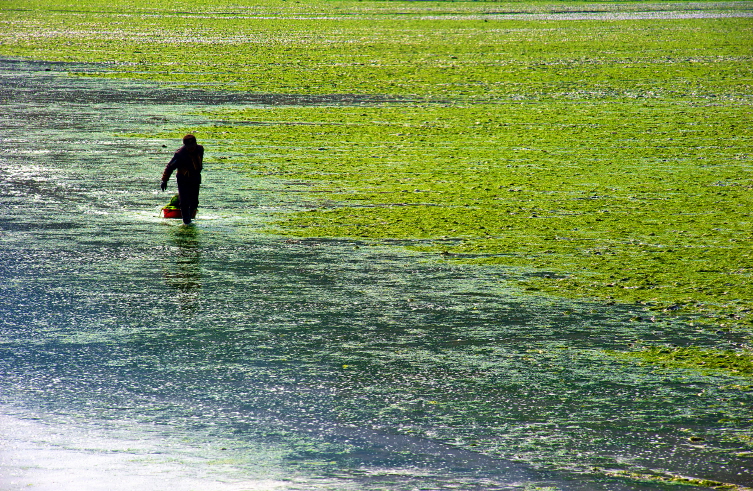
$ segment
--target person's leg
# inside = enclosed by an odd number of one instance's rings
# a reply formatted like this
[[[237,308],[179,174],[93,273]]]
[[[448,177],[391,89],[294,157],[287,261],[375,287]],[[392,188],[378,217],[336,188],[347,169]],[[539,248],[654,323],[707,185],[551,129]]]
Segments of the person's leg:
[[[195,183],[195,186],[193,190],[194,191],[192,202],[191,217],[194,218],[198,208],[199,200],[200,185],[200,181]]]
[[[198,199],[199,185],[196,183],[188,181],[179,181],[178,186],[182,219],[185,224],[190,224],[198,204]]]

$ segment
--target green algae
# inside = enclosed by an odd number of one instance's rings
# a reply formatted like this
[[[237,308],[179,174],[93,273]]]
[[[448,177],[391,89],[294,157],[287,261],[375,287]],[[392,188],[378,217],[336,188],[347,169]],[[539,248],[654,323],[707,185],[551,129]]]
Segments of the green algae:
[[[626,478],[641,482],[654,482],[664,483],[669,485],[688,486],[709,488],[718,490],[741,491],[746,491],[750,489],[746,487],[734,484],[704,479],[680,476],[630,472],[626,471],[611,471],[606,473],[611,476]]]
[[[417,250],[439,253],[446,259],[507,265],[551,274],[529,277],[527,289],[575,297],[594,297],[649,305],[657,311],[700,314],[699,320],[724,328],[749,328],[751,257],[751,166],[745,151],[750,148],[750,131],[739,124],[751,116],[749,106],[735,104],[684,106],[678,103],[609,101],[454,105],[394,105],[372,108],[322,107],[261,108],[207,113],[216,125],[202,129],[206,137],[220,141],[218,150],[243,154],[250,162],[241,165],[247,173],[279,179],[306,196],[311,209],[282,218],[276,223],[286,233],[304,237],[345,237],[375,240],[386,238],[405,240]]]
[[[726,207],[715,216],[717,204],[729,207],[748,192],[749,130],[739,123],[749,117],[745,101],[703,99],[686,102],[592,94],[577,100],[553,97],[501,103],[458,101],[419,101],[350,107],[285,107],[203,112],[211,123],[199,129],[200,139],[210,141],[209,167],[227,167],[278,183],[278,192],[295,196],[297,209],[313,210],[280,218],[278,231],[301,236],[351,237],[377,241],[387,237],[451,260],[500,264],[542,273],[528,278],[528,291],[652,302],[645,292],[661,288],[635,288],[624,268],[640,267],[648,259],[637,254],[661,240],[676,240],[689,249],[701,239],[709,255],[700,273],[687,267],[685,261],[700,261],[694,256],[681,256],[674,282],[691,285],[685,298],[674,290],[652,307],[670,313],[691,313],[746,327],[745,290],[734,291],[721,320],[719,298],[714,291],[700,298],[697,288],[714,272],[718,230],[695,231],[696,221],[679,222],[684,228],[662,232],[667,223],[652,222],[656,206],[669,202],[668,220],[685,220],[685,215],[707,216],[723,225]],[[290,327],[288,333],[299,340],[279,353],[258,355],[272,344],[261,332],[258,343],[244,343],[243,337],[223,339],[219,332],[203,335],[221,356],[258,358],[319,381],[322,373],[331,374],[342,397],[337,403],[343,425],[388,424],[401,434],[416,434],[493,455],[522,455],[521,460],[568,468],[606,461],[604,448],[620,438],[606,436],[599,422],[621,418],[618,432],[647,433],[677,424],[679,413],[710,432],[732,433],[733,424],[706,418],[717,413],[749,431],[749,411],[742,404],[751,387],[733,388],[733,402],[709,409],[706,398],[690,401],[633,365],[626,371],[615,370],[615,364],[584,363],[591,350],[573,348],[558,356],[547,345],[518,356],[518,348],[533,341],[505,333],[499,336],[481,320],[457,330],[464,337],[474,335],[480,349],[445,350],[458,340],[443,324],[364,340],[374,323],[353,323],[346,338],[317,334],[316,322]],[[196,258],[189,243],[177,261],[182,278],[164,277],[169,286],[180,290],[188,312],[195,301]],[[615,244],[593,251],[592,257],[626,255],[605,278],[596,266],[583,267],[578,254],[601,236]],[[613,212],[615,222],[637,227],[640,235],[627,228],[615,240],[610,226],[577,236],[590,213],[596,227]],[[615,334],[600,321],[564,342],[578,345],[598,333],[613,341]],[[555,238],[559,245],[535,248],[549,233],[538,220],[570,220]],[[702,159],[697,167],[681,156],[696,140],[713,156],[710,168]],[[161,333],[148,341],[155,356],[143,359],[151,366],[164,356],[167,337]],[[316,274],[300,279],[289,295],[306,297],[306,285],[328,274],[329,264]],[[548,328],[556,314],[539,306],[545,320],[525,326],[535,333]],[[268,270],[276,279],[292,272],[260,262],[249,276]],[[617,388],[629,378],[645,403]],[[604,289],[582,287],[583,278],[603,278]],[[700,479],[676,478],[696,487],[722,484]],[[674,180],[675,168],[683,180],[676,192],[662,182]],[[678,134],[697,133],[700,139],[673,144]],[[646,119],[659,128],[641,131],[630,128]],[[200,369],[181,371],[193,387]],[[676,108],[695,108],[680,125]],[[441,342],[422,350],[422,338],[440,338]],[[396,336],[407,352],[389,352]],[[204,294],[213,290],[209,274],[202,279]],[[593,391],[574,391],[584,380],[593,385]],[[712,192],[738,192],[726,202]],[[499,294],[490,287],[489,302],[501,302]],[[566,422],[573,429],[556,431],[550,426]],[[592,170],[598,183],[607,180],[608,186],[592,188]],[[314,311],[327,303],[325,299],[306,305]],[[741,234],[742,210],[732,231]],[[516,375],[520,389],[510,388],[510,375]],[[495,140],[494,123],[506,136]],[[641,479],[642,473],[629,473],[624,479]],[[560,152],[547,161],[543,150]],[[611,153],[600,163],[602,145]],[[180,137],[184,132],[147,135]],[[539,394],[528,396],[523,387],[533,388]],[[652,154],[665,151],[667,163]],[[734,278],[746,279],[748,272],[741,270]],[[387,324],[399,330],[401,318]],[[486,229],[501,230],[496,240]],[[308,339],[297,334],[302,330],[314,334]],[[704,458],[721,450],[714,448],[703,453]],[[752,441],[738,436],[748,450]],[[341,212],[340,223],[327,221]],[[608,165],[609,155],[623,158]],[[745,258],[746,249],[730,252]],[[279,302],[282,291],[269,296]],[[277,322],[269,330],[285,330]],[[227,274],[223,264],[216,277]],[[333,342],[344,348],[330,351]],[[259,396],[247,391],[249,401]]]
[[[41,60],[97,63],[96,69],[79,75],[139,79],[186,87],[277,94],[371,94],[392,102],[364,102],[349,106],[279,106],[207,111],[208,126],[190,129],[209,142],[213,152],[230,158],[208,162],[277,181],[281,191],[295,195],[304,211],[279,217],[276,232],[302,237],[345,237],[369,240],[393,239],[448,260],[504,265],[532,272],[523,285],[530,292],[644,304],[660,313],[692,315],[699,324],[747,332],[751,329],[751,139],[752,27],[748,17],[750,2],[653,4],[642,2],[613,4],[561,3],[399,2],[214,2],[185,11],[177,2],[103,2],[91,0],[74,8],[52,8],[41,2],[3,2],[0,54]]]
[[[753,353],[746,351],[737,351],[699,348],[695,347],[672,348],[652,346],[640,351],[622,353],[617,356],[640,360],[646,363],[658,365],[667,368],[689,368],[699,370],[722,371],[733,375],[749,377],[753,376]]]
[[[750,54],[750,24],[745,17],[727,17],[730,13],[743,15],[751,8],[748,2],[667,5],[639,2],[614,5],[571,2],[564,9],[560,3],[522,2],[511,3],[423,2],[420,7],[402,2],[290,2],[270,0],[263,2],[216,2],[192,6],[190,13],[179,2],[88,1],[69,8],[54,8],[43,2],[3,1],[2,55],[44,60],[101,63],[102,76],[152,80],[195,87],[277,93],[320,94],[386,94],[446,100],[454,99],[635,97],[747,97],[750,84],[746,62]],[[567,15],[586,11],[613,15],[608,20],[568,19]],[[684,18],[700,9],[725,13],[724,18]],[[652,14],[650,18],[636,17],[635,12]]]
[[[166,206],[162,209],[180,209],[180,199],[178,194],[175,194],[170,200]]]

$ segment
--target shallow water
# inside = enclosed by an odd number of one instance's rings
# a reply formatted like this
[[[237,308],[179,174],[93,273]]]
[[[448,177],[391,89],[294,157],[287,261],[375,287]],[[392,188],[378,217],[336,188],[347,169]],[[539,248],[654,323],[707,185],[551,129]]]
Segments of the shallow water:
[[[740,455],[752,413],[748,378],[664,369],[625,362],[608,354],[642,343],[725,346],[735,342],[680,321],[656,319],[637,309],[532,297],[514,288],[520,272],[448,264],[392,246],[328,240],[290,240],[260,232],[266,220],[275,213],[296,207],[303,197],[296,188],[243,177],[212,162],[212,142],[206,141],[208,160],[199,218],[191,228],[157,216],[170,194],[157,192],[160,173],[177,142],[126,138],[118,134],[199,125],[184,114],[200,104],[268,104],[276,101],[240,96],[220,100],[207,93],[65,77],[66,66],[3,61],[0,65],[3,133],[0,160],[0,340],[0,482],[4,489],[349,489],[521,489],[548,486],[564,489],[664,489],[660,483],[613,477],[614,470],[689,476],[753,486],[750,456]]]

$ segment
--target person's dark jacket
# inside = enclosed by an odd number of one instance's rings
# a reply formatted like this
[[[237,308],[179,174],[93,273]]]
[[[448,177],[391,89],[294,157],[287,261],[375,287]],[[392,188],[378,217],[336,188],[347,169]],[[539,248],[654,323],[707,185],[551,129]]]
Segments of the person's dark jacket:
[[[174,170],[179,181],[184,180],[188,180],[201,182],[201,172],[203,168],[203,163],[204,147],[201,145],[185,145],[176,151],[172,158],[165,168],[162,177],[162,182],[167,182]]]

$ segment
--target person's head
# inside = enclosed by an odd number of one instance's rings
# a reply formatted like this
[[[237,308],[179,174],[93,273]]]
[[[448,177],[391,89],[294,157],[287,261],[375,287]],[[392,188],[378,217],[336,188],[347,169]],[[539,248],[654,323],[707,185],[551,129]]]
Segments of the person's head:
[[[195,136],[191,134],[188,134],[183,137],[183,144],[187,146],[193,146],[197,145],[197,141]]]

